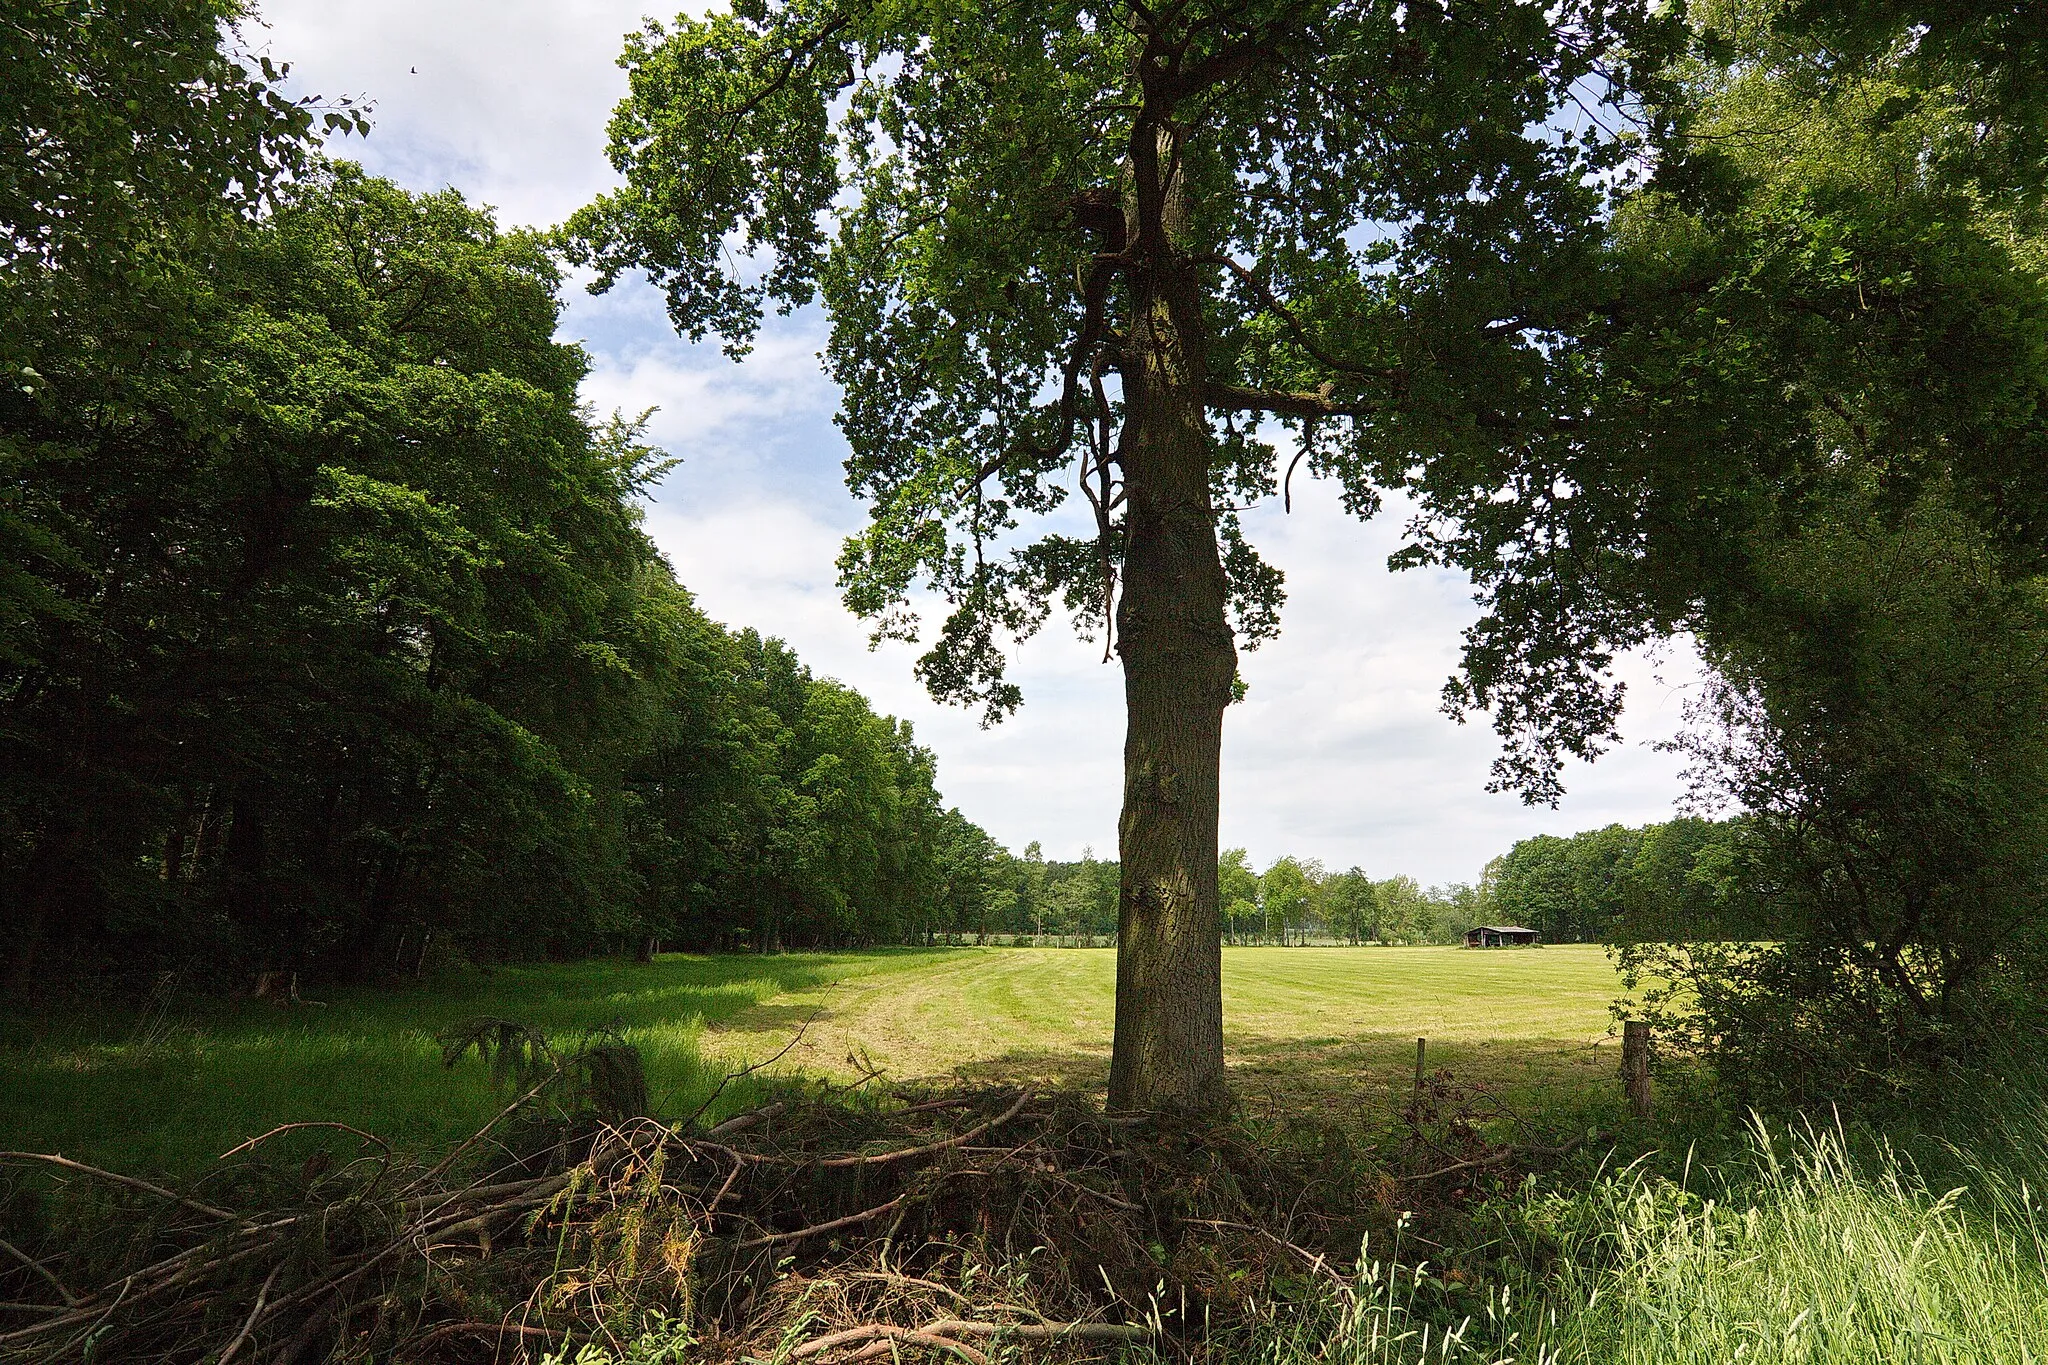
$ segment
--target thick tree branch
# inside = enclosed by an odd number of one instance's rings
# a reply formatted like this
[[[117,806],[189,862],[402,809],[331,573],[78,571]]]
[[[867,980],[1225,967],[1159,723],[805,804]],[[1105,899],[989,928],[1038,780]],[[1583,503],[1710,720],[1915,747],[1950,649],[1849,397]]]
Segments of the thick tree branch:
[[[1084,315],[1082,325],[1063,370],[1062,389],[1057,418],[1058,438],[1051,446],[1041,446],[1028,441],[992,457],[977,468],[966,489],[978,490],[987,480],[1021,455],[1045,462],[1061,456],[1072,446],[1081,393],[1081,372],[1105,336],[1108,289],[1122,258],[1097,256],[1084,281]]]
[[[1254,388],[1211,381],[1204,386],[1204,400],[1211,409],[1262,412],[1307,418],[1368,416],[1384,411],[1384,405],[1369,401],[1336,401],[1327,394]]]
[[[1363,365],[1340,359],[1331,354],[1312,337],[1306,324],[1253,271],[1230,257],[1216,255],[1195,259],[1194,264],[1220,265],[1230,270],[1256,294],[1265,308],[1283,321],[1294,335],[1294,339],[1319,363],[1335,373],[1397,380],[1402,372],[1396,368]]]

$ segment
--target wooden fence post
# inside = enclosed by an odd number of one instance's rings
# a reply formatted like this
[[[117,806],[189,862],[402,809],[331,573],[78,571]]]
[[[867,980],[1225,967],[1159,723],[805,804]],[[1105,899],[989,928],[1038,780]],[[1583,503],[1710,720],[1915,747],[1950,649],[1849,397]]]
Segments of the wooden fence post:
[[[1650,1027],[1649,1022],[1630,1020],[1623,1023],[1622,1071],[1625,1090],[1632,1114],[1639,1120],[1649,1120],[1653,1113],[1649,1065]]]
[[[1418,1036],[1417,1043],[1414,1076],[1414,1097],[1419,1101],[1424,1086],[1426,1039]]]

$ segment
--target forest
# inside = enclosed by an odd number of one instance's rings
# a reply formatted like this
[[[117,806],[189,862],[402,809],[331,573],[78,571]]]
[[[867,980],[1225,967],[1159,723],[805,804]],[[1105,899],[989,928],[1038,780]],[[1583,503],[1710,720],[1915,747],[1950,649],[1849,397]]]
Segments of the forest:
[[[461,190],[365,170],[373,102],[305,91],[245,0],[18,0],[0,5],[0,1362],[850,1365],[867,1360],[1649,1365],[1666,1361],[2040,1361],[2048,1347],[2048,173],[2048,27],[2029,4],[1906,0],[756,1],[622,30],[602,181],[552,226],[517,227]],[[1018,652],[1048,625],[1068,627],[1121,681],[1121,805],[1113,852],[1010,851],[942,795],[937,753],[760,621],[713,621],[648,530],[679,461],[640,414],[593,405],[594,356],[561,335],[569,289],[653,300],[667,341],[742,363],[787,315],[816,319],[855,528],[828,572],[875,644],[911,644],[923,688],[993,727],[1026,705]],[[1281,632],[1288,578],[1257,540],[1310,482],[1356,519],[1399,522],[1387,569],[1458,584],[1474,609],[1443,628],[1443,715],[1492,728],[1491,792],[1545,808],[1624,737],[1624,661],[1677,646],[1696,653],[1669,819],[1519,839],[1463,883],[1225,846],[1223,739],[1248,692],[1244,657]],[[1485,923],[1535,930],[1526,950],[1453,947]]]
[[[13,183],[9,216],[46,215],[10,255],[1,418],[7,463],[5,644],[0,653],[0,899],[12,987],[72,975],[149,981],[168,970],[227,987],[269,970],[328,976],[417,971],[430,962],[576,956],[655,944],[731,947],[904,941],[954,909],[986,836],[939,798],[933,755],[851,689],[812,674],[782,642],[706,619],[641,529],[638,498],[666,466],[628,421],[598,417],[577,400],[586,358],[553,338],[561,268],[532,233],[505,233],[455,193],[413,194],[313,152],[303,111],[204,52],[213,20],[194,12],[201,77],[223,81],[219,107],[161,108],[160,140],[58,163],[82,183]],[[185,168],[190,184],[115,154],[176,160],[202,134],[246,161]],[[111,187],[131,174],[184,196],[170,203],[124,201]],[[246,207],[221,190],[257,171]]]

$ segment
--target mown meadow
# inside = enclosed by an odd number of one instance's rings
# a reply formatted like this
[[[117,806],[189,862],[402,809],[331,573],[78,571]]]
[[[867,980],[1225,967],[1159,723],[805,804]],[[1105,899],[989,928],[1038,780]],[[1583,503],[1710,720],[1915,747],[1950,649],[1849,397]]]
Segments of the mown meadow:
[[[759,956],[664,955],[652,963],[604,960],[460,973],[407,985],[333,990],[317,1003],[290,1007],[209,996],[164,994],[136,1009],[72,1008],[0,1017],[0,1146],[65,1152],[124,1168],[188,1174],[234,1144],[285,1121],[335,1119],[427,1149],[469,1134],[502,1102],[476,1058],[445,1069],[438,1034],[468,1019],[506,1018],[562,1036],[607,1028],[641,1052],[657,1117],[689,1115],[729,1070],[767,1059],[795,1041],[780,1069],[845,1082],[871,1067],[893,1082],[947,1075],[1101,1087],[1111,1038],[1115,953],[1105,949],[963,948]],[[1247,948],[1226,950],[1232,1069],[1249,1104],[1277,1111],[1342,1102],[1356,1123],[1383,1122],[1399,1105],[1419,1036],[1430,1037],[1429,1064],[1554,1106],[1612,1098],[1615,1050],[1606,1037],[1617,977],[1598,947],[1484,954],[1452,949]],[[718,1097],[720,1110],[742,1105],[755,1091],[743,1084]]]

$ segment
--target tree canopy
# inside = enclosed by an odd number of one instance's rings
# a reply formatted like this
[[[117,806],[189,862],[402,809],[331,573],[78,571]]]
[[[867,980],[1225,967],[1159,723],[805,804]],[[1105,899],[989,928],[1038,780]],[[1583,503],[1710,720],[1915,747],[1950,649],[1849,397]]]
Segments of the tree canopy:
[[[92,3],[34,7],[0,26],[5,133],[20,154],[0,157],[0,212],[6,223],[0,350],[14,367],[0,393],[0,887],[8,981],[20,987],[71,970],[245,981],[253,969],[372,973],[439,960],[585,952],[652,940],[738,947],[899,939],[940,913],[958,846],[986,837],[939,801],[933,757],[850,688],[812,676],[781,642],[724,630],[698,610],[640,527],[640,495],[668,464],[629,421],[599,418],[578,403],[588,358],[557,339],[560,263],[542,236],[503,230],[454,191],[417,195],[318,154],[315,107],[277,94],[278,70],[232,51],[231,7]]]

